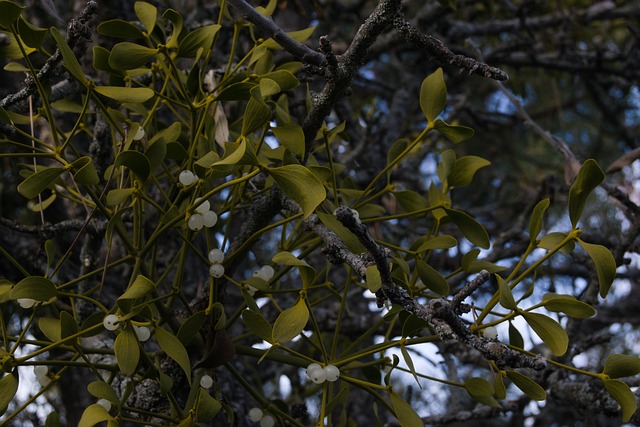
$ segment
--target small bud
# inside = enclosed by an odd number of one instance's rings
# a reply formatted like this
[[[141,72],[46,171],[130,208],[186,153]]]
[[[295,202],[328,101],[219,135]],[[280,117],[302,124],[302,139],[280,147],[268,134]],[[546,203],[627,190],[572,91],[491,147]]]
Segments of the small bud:
[[[213,380],[211,376],[207,375],[203,375],[201,378],[200,382],[200,386],[206,389],[210,388],[213,384]]]
[[[327,365],[324,369],[327,381],[332,382],[336,381],[339,377],[340,376],[340,372],[339,368],[333,365]]]
[[[110,411],[112,405],[110,401],[102,398],[97,401],[97,404],[104,407],[107,412]]]
[[[213,264],[220,264],[223,262],[224,258],[224,254],[222,250],[215,248],[210,251],[209,250],[208,256],[209,262]]]
[[[217,214],[213,211],[208,210],[210,211],[207,211],[202,214],[203,220],[203,225],[208,228],[214,227],[218,219]]]
[[[17,303],[23,308],[27,309],[32,307],[35,305],[36,301],[35,299],[27,298],[19,298],[18,300],[17,298]]]
[[[490,326],[483,329],[483,336],[488,339],[494,340],[498,338],[498,332],[496,328],[492,326]]]
[[[263,412],[260,408],[254,407],[249,410],[249,411],[248,415],[250,420],[254,422],[256,422],[260,421],[263,417]]]
[[[275,424],[275,420],[269,415],[265,415],[260,421],[260,427],[273,427]]]
[[[188,222],[188,226],[191,230],[196,231],[197,231],[203,228],[204,224],[204,220],[202,215],[198,213],[193,213],[189,218]]]
[[[113,314],[110,314],[104,317],[103,324],[105,328],[106,329],[112,331],[116,330],[118,328],[119,320],[118,316],[117,316]]]
[[[223,276],[225,270],[223,265],[221,264],[212,264],[209,269],[211,276],[215,278],[219,278]]]

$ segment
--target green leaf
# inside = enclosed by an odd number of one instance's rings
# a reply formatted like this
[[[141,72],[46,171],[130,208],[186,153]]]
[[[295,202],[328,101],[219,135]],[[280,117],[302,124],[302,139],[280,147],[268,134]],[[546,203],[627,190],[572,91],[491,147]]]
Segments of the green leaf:
[[[505,308],[511,310],[517,310],[517,304],[510,288],[507,284],[503,278],[496,274],[495,276],[497,281],[500,295],[500,304]]]
[[[317,214],[323,224],[338,236],[339,238],[351,252],[358,254],[367,252],[366,248],[362,245],[356,236],[339,222],[333,214],[328,214],[320,212],[317,212]]]
[[[304,330],[309,318],[309,312],[304,299],[300,298],[296,304],[292,307],[283,311],[277,318],[273,327],[272,342],[283,344],[288,342],[295,338]]]
[[[570,295],[557,295],[559,294],[548,293],[543,296],[543,302],[546,309],[555,312],[562,312],[569,316],[577,318],[588,318],[593,316],[596,314],[596,310],[590,305],[582,301],[577,300],[576,298]]]
[[[263,78],[259,80],[260,95],[264,98],[281,92],[281,88],[273,79]]]
[[[148,88],[135,88],[115,86],[96,86],[93,90],[97,93],[121,103],[142,103],[150,99],[155,95],[154,91]]]
[[[85,87],[88,85],[88,81],[85,76],[80,65],[73,52],[66,42],[64,37],[56,27],[51,27],[50,31],[57,44],[63,59],[65,67],[73,77]]]
[[[78,326],[76,322],[74,317],[69,313],[63,310],[60,314],[60,319],[61,339],[63,339],[73,335],[78,332]]]
[[[474,136],[474,130],[471,128],[465,126],[453,125],[448,124],[440,119],[436,119],[434,126],[434,130],[435,129],[442,134],[453,143],[459,143],[469,139]]]
[[[203,48],[205,53],[211,49],[215,36],[222,26],[215,24],[214,25],[210,25],[199,28],[187,34],[179,43],[177,55],[179,57],[193,58],[196,56],[198,49]]]
[[[261,339],[270,343],[273,343],[273,330],[271,326],[267,320],[260,313],[250,310],[243,310],[242,315],[243,321],[250,331]]]
[[[311,215],[318,205],[324,201],[326,197],[325,187],[308,169],[301,165],[292,164],[274,168],[269,168],[268,172],[289,197],[291,197],[302,209],[304,213],[304,219]]]
[[[8,373],[3,376],[0,380],[0,415],[6,411],[8,406],[13,399],[18,389],[19,383],[18,371],[16,368],[12,373]]]
[[[499,408],[500,404],[493,398],[494,388],[492,384],[487,381],[481,378],[469,378],[464,384],[464,386],[469,395],[479,402],[488,406]]]
[[[117,303],[121,310],[126,313],[130,311],[135,300],[144,297],[155,289],[155,284],[149,279],[142,275],[138,275],[134,281],[122,295],[117,299]]]
[[[11,26],[11,24],[17,21],[25,7],[17,4],[11,1],[0,1],[0,26],[8,30]]]
[[[538,243],[538,247],[548,250],[552,250],[556,248],[567,236],[567,234],[559,232],[552,232],[543,237]],[[572,252],[575,246],[575,241],[571,240],[564,245],[559,251],[565,254],[568,254]]]
[[[142,67],[155,55],[159,52],[159,50],[142,46],[138,44],[129,42],[120,42],[113,47],[109,56],[109,64],[114,70],[125,71]]]
[[[300,30],[286,33],[287,35],[295,40],[300,43],[303,43],[312,35],[316,28],[316,25],[302,30]],[[282,48],[276,41],[271,38],[267,39],[262,45],[268,48],[273,50]]]
[[[109,37],[113,37],[129,39],[144,39],[144,35],[140,29],[135,25],[121,19],[113,19],[100,23],[97,28],[98,33]]]
[[[156,326],[155,329],[156,339],[162,350],[182,368],[190,385],[191,383],[191,368],[189,356],[185,348],[178,338],[169,332],[160,327]]]
[[[424,427],[424,423],[409,403],[408,403],[401,397],[394,392],[390,390],[390,397],[395,413],[396,418],[398,419],[399,423],[402,427]]]
[[[550,204],[550,199],[546,198],[537,203],[533,210],[531,215],[529,227],[530,241],[533,242],[536,240],[542,228],[542,219],[545,212]]]
[[[116,189],[109,191],[106,198],[108,206],[114,206],[125,203],[130,196],[134,193],[134,188],[126,188],[124,189]]]
[[[241,135],[245,136],[250,134],[250,133],[263,126],[268,122],[272,114],[270,109],[263,100],[252,95],[247,104],[243,118]]]
[[[612,354],[607,357],[604,366],[603,373],[607,375],[612,379],[624,377],[634,376],[640,373],[640,357],[621,354]]]
[[[38,321],[38,326],[47,339],[53,342],[60,341],[62,336],[60,320],[55,318],[49,317],[41,317]]]
[[[103,406],[96,403],[97,404],[92,404],[85,409],[83,413],[79,422],[78,427],[92,427],[102,422],[109,421],[114,421],[114,419],[107,411]]]
[[[141,152],[133,150],[127,150],[120,153],[117,157],[115,163],[115,167],[125,166],[134,172],[143,182],[149,177],[151,167],[147,158]]]
[[[508,370],[506,373],[507,377],[521,390],[528,396],[537,401],[542,401],[546,399],[547,395],[544,389],[538,384],[527,376],[520,373],[516,371],[512,371]]]
[[[446,104],[447,93],[442,68],[439,68],[423,80],[420,91],[420,106],[425,116],[429,122],[433,122],[438,115],[442,112]]]
[[[465,237],[472,243],[484,249],[488,249],[490,246],[490,242],[488,234],[482,225],[469,215],[464,212],[445,208],[447,215],[457,226]]]
[[[637,410],[637,402],[634,394],[628,385],[619,380],[613,379],[609,380],[603,380],[603,384],[609,393],[619,404],[622,410],[622,422],[628,422]]]
[[[522,311],[521,313],[525,320],[555,356],[561,356],[566,353],[568,347],[569,339],[565,330],[554,319],[542,314]]]
[[[37,172],[32,174],[19,184],[17,188],[18,192],[23,196],[28,199],[34,198],[53,183],[66,169],[62,167],[50,167],[45,169],[41,169]]]
[[[591,258],[595,265],[599,282],[599,293],[602,298],[606,297],[615,278],[616,272],[616,263],[612,254],[605,246],[587,243],[580,239],[577,239],[579,244]]]
[[[222,408],[222,404],[211,396],[209,394],[205,389],[199,387],[197,401],[195,408],[196,412],[195,417],[197,422],[201,422],[203,423],[211,421],[218,413]]]
[[[198,311],[185,320],[181,325],[176,335],[176,336],[185,347],[196,337],[204,323],[206,319],[205,311]]]
[[[441,235],[432,238],[421,244],[417,250],[416,248],[416,252],[422,252],[427,250],[442,249],[448,249],[457,246],[458,242],[453,236],[445,235]]]
[[[259,161],[256,156],[252,146],[247,141],[246,137],[240,137],[238,141],[225,143],[225,151],[223,159],[213,162],[211,166],[243,164],[258,165]]]
[[[116,337],[114,345],[114,351],[118,365],[123,375],[128,376],[132,375],[135,373],[140,357],[140,350],[137,336],[132,326],[127,324]]]
[[[504,384],[502,372],[499,371],[494,380],[494,392],[497,398],[501,400],[506,398],[506,388]]]
[[[260,84],[263,79],[267,79],[275,81],[279,87],[279,91],[285,91],[290,90],[300,85],[300,81],[294,76],[292,72],[284,69],[280,69],[269,73],[264,74],[260,76]]]
[[[570,189],[568,204],[570,220],[573,228],[576,228],[578,222],[583,212],[588,198],[591,193],[604,179],[604,173],[595,160],[588,158],[583,164],[573,184]]]
[[[513,324],[512,322],[509,322],[509,341],[510,345],[520,348],[524,349],[524,340],[522,336],[518,330]]]
[[[119,398],[114,390],[111,385],[103,381],[93,381],[87,385],[87,389],[90,394],[98,399],[102,398],[107,400],[115,404],[119,403]]]
[[[134,9],[137,16],[145,28],[148,34],[152,33],[156,23],[157,17],[157,8],[149,3],[140,1],[136,1],[134,4]]]
[[[416,261],[416,266],[417,272],[424,285],[431,290],[440,295],[448,295],[450,289],[448,283],[440,273],[424,261],[418,258]]]
[[[300,157],[304,156],[305,148],[305,143],[304,134],[300,126],[293,124],[282,125],[271,129],[278,140],[287,150]]]
[[[423,196],[416,192],[411,190],[402,190],[400,191],[394,191],[393,194],[398,202],[406,212],[415,212],[424,210],[428,208],[429,206],[426,200]]]
[[[92,163],[92,158],[88,156],[84,156],[79,158],[75,161],[72,164],[75,171],[74,176],[76,183],[83,185],[95,185],[99,183],[99,177]]]
[[[403,358],[409,370],[412,374],[415,380],[418,384],[421,389],[422,387],[418,377],[411,357],[405,345],[401,345],[401,352],[403,356]]]
[[[10,299],[15,300],[22,298],[30,298],[42,302],[46,302],[57,296],[57,290],[55,285],[47,278],[39,276],[29,276],[16,284],[10,292]]]
[[[27,21],[22,17],[18,21],[18,32],[21,38],[25,43],[28,46],[32,48],[40,49],[49,30],[48,29],[40,28],[32,24]]]
[[[475,156],[463,156],[455,161],[453,168],[448,176],[447,180],[449,187],[462,187],[470,184],[475,174],[478,170],[491,164],[490,162],[483,158]]]
[[[183,20],[181,15],[172,9],[167,9],[162,16],[167,20],[171,22],[173,27],[172,32],[168,39],[166,46],[168,48],[175,48],[178,44],[179,37],[183,29]]]
[[[148,160],[150,165],[151,171],[160,166],[165,159],[167,154],[167,145],[164,138],[160,138],[151,143],[144,153]]]
[[[380,273],[378,269],[375,265],[371,265],[366,267],[366,285],[369,290],[373,293],[377,292],[382,286]]]

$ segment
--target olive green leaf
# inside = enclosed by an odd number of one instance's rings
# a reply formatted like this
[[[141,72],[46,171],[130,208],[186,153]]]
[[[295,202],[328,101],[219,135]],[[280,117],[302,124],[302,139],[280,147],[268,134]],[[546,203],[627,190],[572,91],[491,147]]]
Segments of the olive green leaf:
[[[22,298],[30,298],[37,301],[46,302],[57,296],[57,290],[55,285],[47,278],[39,276],[29,276],[17,283],[11,290],[9,295],[12,300],[16,300]]]
[[[127,42],[119,42],[112,49],[109,58],[109,65],[114,69],[120,71],[126,71],[142,67],[155,55],[160,51],[158,49],[150,48],[135,43]]]
[[[479,402],[488,406],[499,408],[500,405],[493,396],[494,392],[494,386],[483,378],[471,378],[464,382],[464,386],[469,395]]]
[[[578,242],[591,258],[595,265],[599,282],[599,293],[602,298],[606,297],[615,278],[616,272],[616,263],[612,254],[605,246],[587,243],[580,239],[577,239]]]
[[[256,92],[252,90],[252,95],[247,104],[243,118],[242,125],[242,130],[241,134],[244,136],[248,135],[252,132],[266,124],[271,117],[272,114],[270,109],[260,96],[253,96]]]
[[[542,228],[542,219],[545,212],[550,204],[550,199],[546,198],[537,203],[533,210],[530,220],[529,229],[530,241],[535,242]]]
[[[569,339],[565,329],[553,319],[543,314],[520,311],[521,314],[529,325],[552,352],[556,356],[561,356],[566,353],[568,347]]]
[[[151,167],[148,159],[141,152],[133,150],[125,150],[116,156],[115,167],[125,166],[134,172],[142,181],[146,181],[150,174]]]
[[[547,310],[555,312],[562,312],[569,316],[579,318],[588,318],[593,316],[596,314],[596,310],[590,305],[582,301],[578,300],[574,297],[570,295],[563,295],[548,293],[544,295],[542,300],[544,305]]]
[[[198,49],[202,48],[206,52],[211,49],[215,36],[222,26],[215,24],[201,27],[189,33],[183,38],[180,41],[177,54],[178,57],[193,58],[196,56]]]
[[[496,274],[495,276],[497,281],[500,295],[500,304],[505,308],[511,310],[517,310],[517,304],[510,288],[502,277]]]
[[[605,362],[603,371],[602,373],[607,375],[612,379],[637,375],[640,371],[640,357],[621,354],[613,354],[608,356]]]
[[[300,298],[296,304],[288,309],[285,310],[277,317],[273,327],[272,342],[283,344],[288,342],[299,335],[304,330],[309,318],[309,312],[304,299]]]
[[[120,19],[114,19],[112,20],[104,21],[97,26],[98,33],[109,37],[113,37],[129,39],[144,39],[144,34],[138,27],[131,23]]]
[[[419,246],[416,252],[422,252],[427,250],[442,249],[447,249],[455,247],[458,243],[456,239],[452,236],[448,235],[440,235],[427,240]]]
[[[367,266],[366,271],[366,285],[370,292],[374,293],[378,291],[382,286],[381,278],[380,273],[378,269],[375,265],[370,265],[372,266]]]
[[[444,209],[451,221],[456,224],[465,237],[472,243],[484,249],[490,248],[490,242],[488,234],[482,225],[468,214],[464,212],[452,209],[448,209]]]
[[[513,324],[512,322],[509,322],[509,342],[512,346],[524,349],[524,340],[522,336],[518,330]]]
[[[300,126],[293,124],[288,124],[276,127],[271,129],[277,139],[284,147],[295,155],[302,157],[305,151],[305,141],[304,134]]]
[[[283,166],[267,169],[268,173],[272,176],[275,181],[284,191],[289,196],[302,208],[305,219],[314,212],[317,206],[325,200],[326,196],[326,191],[323,185],[308,169],[301,165],[291,164]]]
[[[154,91],[148,88],[135,88],[115,86],[97,86],[92,89],[97,93],[121,103],[143,103],[150,99],[154,96]]]
[[[474,130],[468,127],[459,125],[451,125],[445,122],[440,119],[437,119],[434,124],[434,128],[452,142],[456,144],[462,142],[471,138],[474,134]]]
[[[3,414],[6,410],[8,406],[12,401],[18,389],[19,383],[18,370],[14,369],[12,373],[5,373],[3,377],[0,380],[0,414]]]
[[[603,380],[603,384],[609,393],[618,403],[621,407],[622,411],[622,422],[628,422],[636,411],[637,409],[637,402],[634,394],[628,385],[621,381],[616,379],[610,379],[608,380]]]
[[[245,324],[251,332],[263,340],[273,344],[273,329],[267,320],[258,312],[251,310],[244,310],[242,313],[242,317]]]
[[[222,409],[222,405],[219,401],[215,399],[203,388],[199,388],[195,406],[195,418],[197,422],[205,423],[211,421],[218,413]]]
[[[589,196],[592,192],[604,179],[604,173],[595,160],[588,158],[583,164],[579,171],[575,181],[570,189],[568,203],[569,214],[573,229],[576,228],[578,222],[582,214]]]
[[[42,169],[42,168],[28,177],[21,183],[17,187],[18,192],[23,196],[28,199],[34,198],[53,183],[66,169],[62,167],[50,167]]]
[[[26,7],[25,6],[21,6],[11,1],[5,0],[7,1],[0,1],[0,27],[1,27],[7,30],[11,27],[11,24],[15,22],[20,16],[22,12]]]
[[[443,75],[443,68],[439,68],[423,80],[420,91],[420,106],[425,116],[429,122],[433,122],[436,118],[443,110],[445,106],[447,97],[446,86]]]
[[[96,403],[90,405],[84,410],[78,425],[78,427],[92,427],[100,423],[107,421],[107,422],[114,421],[114,419],[102,405]]]
[[[72,163],[74,174],[74,178],[77,183],[83,185],[95,185],[99,183],[99,177],[93,165],[91,157],[87,156],[82,156],[76,160]]]
[[[116,337],[114,345],[114,350],[117,362],[122,374],[128,376],[135,373],[140,357],[140,350],[137,336],[132,326],[127,324]]]
[[[314,26],[301,30],[289,32],[288,31],[287,35],[299,43],[303,43],[312,35],[316,28],[316,26]],[[282,48],[276,41],[271,38],[267,39],[262,45],[268,48],[273,50]]]
[[[401,426],[406,427],[424,427],[424,423],[409,403],[407,403],[404,399],[394,392],[390,390],[390,398],[397,418]]]
[[[139,299],[144,297],[155,289],[155,284],[149,279],[142,275],[138,275],[131,285],[127,289],[117,300],[117,305],[123,312],[127,313],[131,310],[136,299]]]
[[[447,181],[450,187],[461,187],[469,185],[472,181],[475,174],[481,168],[489,166],[491,163],[485,159],[477,156],[464,156],[455,160],[453,168],[447,177]]]
[[[64,36],[60,32],[56,27],[51,27],[50,31],[57,44],[63,59],[65,67],[74,78],[84,86],[87,86],[88,82],[77,59],[65,40]]]
[[[176,336],[185,347],[196,337],[204,323],[206,319],[205,311],[198,311],[185,320],[181,325],[176,335]]]
[[[155,330],[156,340],[163,351],[181,367],[185,374],[188,382],[191,384],[191,366],[188,353],[184,346],[178,338],[164,329],[158,326],[153,329]]]
[[[105,399],[115,404],[119,403],[119,399],[115,391],[110,384],[104,381],[98,381],[94,381],[88,384],[87,387],[88,392],[93,396],[100,399],[100,398]]]
[[[507,377],[521,390],[528,396],[537,401],[542,401],[546,399],[547,395],[544,389],[538,384],[527,376],[520,373],[516,371],[512,371],[508,370],[506,373]]]
[[[157,8],[149,3],[141,1],[136,1],[134,4],[134,10],[138,18],[145,28],[148,34],[151,34],[156,24],[157,16]]]
[[[440,273],[424,261],[418,258],[416,261],[416,267],[418,275],[425,286],[434,292],[440,295],[447,295],[450,290],[448,283]]]

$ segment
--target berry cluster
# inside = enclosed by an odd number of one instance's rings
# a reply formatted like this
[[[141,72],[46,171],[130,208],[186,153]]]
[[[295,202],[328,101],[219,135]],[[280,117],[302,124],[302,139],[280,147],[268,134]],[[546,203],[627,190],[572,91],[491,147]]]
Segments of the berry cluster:
[[[248,415],[250,420],[255,422],[259,422],[261,427],[271,427],[275,425],[275,421],[272,416],[263,414],[265,413],[262,410],[256,407],[250,409]]]
[[[195,212],[190,215],[188,219],[187,224],[190,229],[194,231],[198,231],[204,227],[209,228],[213,227],[217,222],[218,218],[216,213],[210,209],[210,202],[207,200],[202,201],[198,198],[195,203],[199,205],[195,208]]]
[[[209,272],[211,276],[215,278],[219,278],[223,276],[225,271],[224,267],[222,263],[224,259],[224,254],[221,250],[216,248],[211,250],[208,255],[208,259],[212,264],[209,268]]]
[[[340,375],[340,369],[334,365],[328,365],[323,367],[319,364],[315,363],[311,363],[307,368],[306,372],[308,377],[316,384],[320,384],[326,381],[333,382],[337,381]]]
[[[51,380],[51,378],[47,375],[48,371],[48,367],[44,365],[37,365],[35,366],[34,367],[34,373],[39,384],[44,387],[44,386],[48,385]]]
[[[268,281],[272,279],[275,274],[275,270],[270,265],[265,265],[253,273],[253,277],[257,277],[262,279],[268,282]],[[247,291],[252,297],[258,289],[248,284]]]

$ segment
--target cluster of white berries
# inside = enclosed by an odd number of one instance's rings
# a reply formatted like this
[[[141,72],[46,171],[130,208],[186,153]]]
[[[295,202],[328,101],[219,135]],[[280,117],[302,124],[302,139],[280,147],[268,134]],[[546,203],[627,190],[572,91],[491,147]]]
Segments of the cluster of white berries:
[[[222,263],[224,259],[224,253],[219,249],[215,248],[210,251],[208,255],[209,262],[213,263],[209,268],[210,275],[215,278],[219,278],[223,276],[225,271],[224,267]]]
[[[103,320],[103,325],[107,330],[114,331],[119,327],[121,322],[120,317],[114,314],[107,314]],[[143,342],[148,340],[150,338],[151,332],[148,327],[142,326],[133,325],[134,330],[139,341]]]
[[[272,267],[268,265],[264,265],[257,270],[253,273],[253,277],[257,277],[262,279],[268,282],[275,275],[275,271]],[[247,291],[252,297],[258,289],[248,284]]]
[[[316,384],[320,384],[326,381],[333,382],[337,381],[340,375],[340,369],[334,365],[328,365],[323,367],[319,364],[315,363],[311,363],[307,368],[306,372],[308,377]]]
[[[494,340],[498,338],[498,333],[497,329],[493,326],[490,326],[483,329],[483,336],[488,339]]]
[[[49,376],[47,376],[48,371],[48,367],[44,365],[38,365],[34,366],[34,373],[36,377],[39,384],[44,387],[44,386],[48,385],[51,380]]]
[[[17,301],[18,304],[23,308],[27,309],[33,307],[37,301],[35,299],[29,298],[18,298]]]
[[[133,327],[139,341],[142,342],[147,341],[150,337],[151,333],[150,329],[144,326],[141,326],[133,325]]]
[[[195,203],[199,205],[195,208],[195,212],[190,215],[187,224],[190,229],[194,231],[197,231],[204,227],[209,228],[214,226],[217,222],[218,218],[216,213],[211,210],[210,203],[208,200],[205,200],[200,203],[201,199],[197,199]]]
[[[260,408],[255,407],[250,409],[248,415],[250,420],[254,422],[259,422],[261,427],[271,427],[275,425],[275,421],[272,416],[264,414]]]
[[[213,380],[211,376],[207,375],[203,375],[200,380],[200,386],[206,389],[209,389],[213,384]]]

